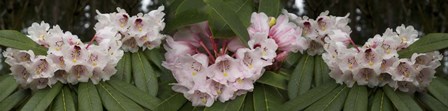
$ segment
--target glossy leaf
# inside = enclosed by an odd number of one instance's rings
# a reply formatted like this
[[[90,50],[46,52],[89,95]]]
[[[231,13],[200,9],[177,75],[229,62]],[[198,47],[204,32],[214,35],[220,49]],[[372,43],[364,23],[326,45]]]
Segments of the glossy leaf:
[[[127,83],[131,83],[132,79],[132,64],[131,53],[129,52],[125,52],[123,56],[118,63],[116,67],[117,69],[117,73],[112,77],[117,77],[117,78],[127,82]]]
[[[186,11],[190,10],[194,10],[205,6],[205,2],[204,4],[203,0],[185,0],[181,1],[176,10],[175,13],[176,16]]]
[[[422,110],[413,98],[412,95],[410,95],[406,93],[399,91],[395,91],[391,88],[387,86],[388,87],[383,87],[383,89],[385,92],[387,96],[391,101],[395,107],[396,108],[401,111],[411,111],[409,110],[416,111],[422,111]]]
[[[205,108],[202,106],[192,106],[192,103],[191,102],[187,102],[178,110],[181,111],[201,111]]]
[[[52,107],[53,111],[76,111],[75,106],[74,100],[72,95],[71,91],[68,86],[64,86],[60,92],[56,99],[53,103]]]
[[[400,58],[406,58],[411,57],[413,53],[421,53],[439,50],[441,49],[448,48],[448,34],[444,33],[432,33],[420,38],[415,42],[412,44],[407,48],[398,52]]]
[[[313,75],[314,65],[314,57],[309,55],[303,55],[303,57],[299,60],[298,65],[297,65],[292,73],[291,78],[288,84],[288,95],[290,99],[292,99],[296,97],[298,95],[300,95],[306,92],[311,88],[311,84]]]
[[[158,69],[162,69],[165,68],[161,65],[164,60],[164,54],[161,50],[163,49],[159,48],[154,48],[156,49],[146,50],[145,49],[144,54],[150,62],[158,67]]]
[[[441,81],[447,81],[441,78],[434,78],[431,83],[429,87],[428,86],[429,93],[430,93],[437,99],[442,103],[447,106],[448,106],[448,95],[446,93],[448,92],[448,88],[447,84],[445,84]]]
[[[242,111],[255,111],[254,106],[253,93],[247,93],[246,96],[245,100],[241,109],[239,110]]]
[[[275,111],[280,109],[282,104],[288,98],[283,96],[279,91],[279,89],[265,85],[258,85],[254,88],[253,95],[253,102],[255,111]]]
[[[103,111],[103,107],[98,107],[103,105],[97,89],[93,83],[89,82],[87,83],[80,83],[78,87],[78,110],[83,111]]]
[[[225,3],[219,0],[205,0],[205,3],[210,7],[211,11],[215,12],[219,18],[221,18],[232,30],[240,39],[242,42],[243,43],[247,43],[247,42],[249,39],[249,35],[246,28],[243,23],[238,17],[237,13],[231,10],[227,10],[232,8],[226,5],[222,5],[225,4]]]
[[[0,95],[0,101],[1,101],[7,97],[17,89],[18,84],[16,82],[13,76],[7,76],[7,77],[1,80],[0,83],[0,90],[1,88]]]
[[[23,34],[17,31],[13,30],[0,30],[0,45],[11,48],[19,49],[24,50],[33,50],[33,52],[37,55],[46,55],[47,53],[47,49],[42,46],[39,45]]]
[[[125,96],[129,98],[137,103],[142,106],[148,109],[154,110],[160,102],[160,101],[157,97],[149,95],[130,84],[124,82],[120,80],[113,79],[106,82],[112,86],[112,87]]]
[[[281,12],[281,4],[280,0],[260,0],[259,5],[259,12],[263,12],[267,14],[269,16],[273,17],[277,17]]]
[[[362,86],[354,85],[350,90],[350,91],[347,98],[345,102],[344,109],[344,111],[364,111],[368,110],[368,91],[366,86]]]
[[[173,94],[164,100],[157,106],[156,111],[176,111],[183,106],[183,104],[187,102],[187,101],[183,95],[184,94],[179,93],[175,93]]]
[[[243,94],[245,95],[241,95],[237,97],[233,100],[225,101],[227,102],[223,103],[216,101],[211,107],[207,107],[202,111],[237,111],[242,107],[242,103],[243,104],[247,94]]]
[[[266,71],[262,76],[261,78],[256,81],[259,83],[260,83],[268,85],[284,90],[286,90],[287,84],[288,82],[287,77],[284,76],[280,74],[274,73],[276,72]]]
[[[50,104],[51,104],[54,99],[59,93],[61,91],[62,85],[61,83],[56,83],[56,84],[51,87],[52,88],[46,87],[48,88],[38,90],[37,92],[32,95],[32,96],[28,101],[23,107],[21,110],[24,111],[32,111],[30,110],[37,111],[45,111]]]
[[[335,89],[338,85],[333,81],[329,81],[318,87],[314,88],[311,90],[307,92],[292,99],[284,104],[283,107],[286,111],[296,111],[305,109],[307,107],[320,99],[325,96],[329,93],[333,91],[335,91]]]
[[[10,110],[16,106],[18,106],[16,105],[22,101],[24,101],[24,99],[28,97],[29,94],[30,96],[29,90],[28,90],[21,89],[17,91],[12,94],[2,101],[0,101],[0,106],[1,110],[5,110],[6,111]]]
[[[107,84],[105,83],[98,83],[100,84],[96,85],[97,88],[103,104],[106,109],[108,110],[112,110],[131,111],[144,111],[144,109],[134,102],[117,91]],[[97,105],[96,107],[98,107]]]
[[[302,55],[303,54],[297,53],[289,53],[285,61],[284,62],[284,66],[282,67],[290,68],[295,65],[296,65],[296,64]]]
[[[340,86],[334,90],[323,98],[310,106],[310,107],[305,110],[306,111],[339,111],[343,108],[349,89],[348,87],[344,86]]]
[[[158,83],[156,75],[152,67],[149,63],[149,62],[143,54],[142,52],[137,52],[139,53],[132,53],[132,64],[134,81],[136,86],[141,90],[153,96],[155,96],[157,95],[158,87]]]
[[[429,110],[438,111],[445,111],[448,107],[429,94],[427,93],[418,93],[417,96],[418,99],[423,103],[431,109]]]
[[[167,22],[165,30],[169,31],[167,32],[172,32],[179,28],[180,27],[181,27],[192,24],[200,22],[207,20],[208,15],[205,7],[203,7],[199,8],[190,10],[187,10],[182,13],[180,13],[176,15],[172,19],[168,19],[171,21],[169,22]],[[190,1],[188,0],[183,0],[186,1]]]
[[[394,109],[394,108],[391,102],[386,95],[382,89],[380,89],[376,91],[374,97],[373,96],[373,100],[372,104],[373,103],[370,109],[372,111],[393,111]]]

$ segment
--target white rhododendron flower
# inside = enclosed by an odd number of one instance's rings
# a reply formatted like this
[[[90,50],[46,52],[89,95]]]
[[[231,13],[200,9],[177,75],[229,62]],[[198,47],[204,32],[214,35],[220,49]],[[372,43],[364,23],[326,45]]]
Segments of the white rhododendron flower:
[[[330,11],[322,12],[315,20],[311,19],[306,16],[302,17],[297,17],[296,15],[289,13],[284,9],[283,14],[288,16],[289,19],[298,26],[296,29],[299,30],[298,33],[294,34],[296,40],[294,45],[292,45],[293,49],[297,50],[303,53],[305,51],[310,55],[320,55],[325,52],[324,47],[325,44],[329,44],[329,42],[342,42],[345,46],[349,44],[351,40],[349,34],[351,33],[351,29],[348,25],[349,20],[348,17],[349,14],[343,17],[340,17],[328,15]]]
[[[85,44],[80,41],[76,35],[73,35],[69,32],[63,32],[58,25],[54,26],[50,29],[49,24],[42,22],[41,24],[33,23],[33,25],[28,28],[29,36],[32,40],[48,49],[47,55],[36,55],[30,50],[27,51],[8,48],[2,53],[6,58],[5,62],[11,66],[12,75],[14,76],[16,80],[22,87],[34,89],[41,89],[54,84],[57,82],[75,84],[79,82],[87,82],[90,80],[95,84],[102,80],[102,81],[109,80],[110,76],[114,75],[116,71],[115,67],[123,55],[123,50],[119,49],[121,46],[121,41],[113,37],[116,34],[106,33],[107,32],[111,32],[112,28],[106,28],[101,30],[99,36],[103,36],[106,38],[101,38],[101,41],[96,40],[98,44]],[[107,38],[104,36],[112,36]]]
[[[121,48],[125,51],[133,52],[137,52],[141,46],[143,50],[148,49],[152,49],[159,46],[161,42],[167,36],[160,33],[165,27],[164,18],[162,18],[166,15],[162,12],[164,10],[164,6],[160,6],[157,10],[153,10],[146,14],[140,13],[134,16],[130,16],[124,9],[117,8],[117,12],[109,13],[101,13],[97,11],[98,14],[96,18],[97,18],[98,22],[95,26],[95,30],[97,30],[97,33],[95,37],[97,41],[102,41],[103,39],[107,39],[116,38],[122,42],[122,46]]]
[[[336,82],[341,84],[345,83],[351,88],[355,82],[359,85],[366,85],[372,87],[388,85],[393,88],[398,89],[404,92],[408,92],[421,91],[428,87],[430,82],[434,78],[435,70],[440,64],[440,60],[442,59],[442,55],[437,51],[425,53],[414,53],[411,58],[398,58],[399,56],[397,52],[408,47],[417,40],[417,31],[411,26],[405,26],[403,25],[396,28],[396,32],[389,28],[381,35],[376,35],[365,43],[363,47],[358,48],[353,43],[353,47],[349,47],[338,41],[328,40],[324,47],[326,52],[322,54],[322,58],[327,64],[331,70],[330,75]],[[346,33],[347,36],[350,33]]]
[[[244,45],[237,39],[215,39],[212,35],[207,22],[198,23],[182,29],[175,33],[173,38],[168,37],[164,46],[166,50],[165,56],[166,60],[161,64],[171,71],[177,83],[172,83],[172,89],[177,92],[183,93],[186,98],[192,102],[193,106],[211,106],[217,100],[223,102],[234,99],[238,96],[252,91],[254,87],[254,82],[260,78],[264,72],[266,67],[271,65],[275,62],[283,61],[289,52],[295,52],[306,49],[300,36],[302,31],[295,23],[289,21],[286,15],[281,15],[277,18],[269,17],[263,13],[253,13],[251,19],[251,24],[248,30],[251,39]]]

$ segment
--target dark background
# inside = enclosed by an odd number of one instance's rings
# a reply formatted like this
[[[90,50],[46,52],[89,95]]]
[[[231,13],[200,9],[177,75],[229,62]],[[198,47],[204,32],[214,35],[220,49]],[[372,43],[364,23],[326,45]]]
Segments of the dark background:
[[[407,25],[412,25],[418,30],[420,35],[424,35],[428,33],[441,32],[447,32],[448,0],[303,0],[303,10],[299,10],[294,0],[283,0],[283,4],[288,11],[294,13],[302,12],[298,16],[308,16],[315,19],[322,11],[329,10],[331,15],[343,16],[349,13],[351,21],[349,24],[353,31],[351,35],[354,41],[358,44],[363,44],[368,38],[372,37],[376,34],[382,34],[387,27],[394,28],[402,24]],[[25,28],[30,26],[34,22],[44,21],[54,25],[59,24],[64,31],[69,31],[78,36],[84,41],[88,41],[94,34],[93,26],[96,22],[95,17],[96,14],[95,9],[103,13],[111,12],[115,12],[116,7],[120,7],[126,10],[131,16],[140,12],[146,13],[141,9],[142,5],[140,0],[0,0],[0,29],[8,29],[24,31]],[[150,10],[156,8],[166,1],[163,0],[152,0],[152,4],[145,7]]]

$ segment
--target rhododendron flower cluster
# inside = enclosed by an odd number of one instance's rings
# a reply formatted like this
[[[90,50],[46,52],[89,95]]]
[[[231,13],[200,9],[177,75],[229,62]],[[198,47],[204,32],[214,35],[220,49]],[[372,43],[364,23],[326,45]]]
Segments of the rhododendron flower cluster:
[[[359,85],[366,85],[372,87],[388,85],[393,88],[398,89],[404,92],[413,92],[425,89],[434,77],[435,69],[439,66],[442,56],[438,51],[425,53],[414,53],[411,58],[400,58],[397,52],[408,47],[418,39],[418,32],[411,26],[406,27],[403,25],[396,28],[396,33],[391,29],[387,29],[383,35],[376,35],[365,43],[363,47],[348,47],[340,42],[329,41],[328,40],[324,47],[327,53],[322,54],[322,57],[331,70],[330,77],[334,78],[340,84],[345,83],[351,88],[355,82]]]
[[[322,12],[316,19],[316,20],[308,18],[307,16],[299,17],[291,13],[284,11],[283,14],[288,16],[290,20],[297,24],[298,28],[301,32],[295,34],[297,40],[296,42],[298,46],[299,51],[302,52],[306,50],[308,55],[319,55],[324,53],[324,44],[326,44],[330,41],[335,42],[340,42],[344,45],[348,45],[351,41],[349,35],[352,31],[348,25],[349,20],[348,17],[349,14],[343,17],[340,17],[328,15],[330,11]],[[279,32],[282,33],[284,32]]]
[[[31,27],[28,28],[28,37],[40,45],[48,48],[47,55],[35,55],[33,51],[29,50],[19,50],[8,48],[3,54],[6,58],[5,62],[11,66],[12,75],[15,77],[16,81],[26,88],[37,89],[41,89],[54,84],[58,81],[64,83],[76,84],[79,82],[88,82],[90,79],[95,85],[101,80],[109,80],[110,78],[116,71],[115,67],[123,55],[123,51],[119,49],[122,43],[116,38],[112,38],[104,39],[97,44],[85,44],[81,42],[76,35],[73,35],[69,32],[63,32],[58,25],[54,26],[50,29],[50,25],[43,22],[41,24],[33,23]],[[106,35],[109,36],[116,36],[114,35]]]
[[[117,38],[123,42],[122,48],[124,51],[137,52],[141,46],[143,50],[147,49],[151,49],[160,45],[162,40],[166,37],[162,34],[160,32],[164,29],[165,25],[163,17],[166,15],[163,13],[164,7],[160,6],[157,10],[153,10],[146,14],[139,13],[135,16],[130,16],[124,9],[117,8],[117,12],[111,13],[103,14],[97,11],[98,15],[96,17],[98,21],[95,26],[95,30],[97,30],[96,40],[101,41],[105,39],[113,37]],[[108,35],[117,35],[115,36],[106,36]]]

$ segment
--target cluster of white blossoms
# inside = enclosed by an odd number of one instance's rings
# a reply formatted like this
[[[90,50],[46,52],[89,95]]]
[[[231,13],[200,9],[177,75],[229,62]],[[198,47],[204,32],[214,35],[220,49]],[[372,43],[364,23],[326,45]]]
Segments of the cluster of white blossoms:
[[[302,53],[305,49],[309,55],[319,55],[324,53],[324,45],[328,43],[326,39],[327,39],[333,42],[340,42],[346,45],[350,44],[351,40],[349,34],[351,33],[351,29],[348,25],[349,20],[348,17],[349,14],[343,17],[340,17],[328,15],[330,11],[326,11],[320,14],[316,19],[316,20],[308,18],[307,16],[299,17],[291,13],[284,11],[283,10],[283,14],[288,16],[290,20],[294,22],[299,28],[301,32],[295,34],[299,34],[299,36],[295,42],[299,44],[297,48]]]
[[[12,71],[11,75],[15,77],[16,81],[26,88],[37,89],[41,89],[54,84],[58,81],[64,83],[76,84],[79,82],[87,82],[90,80],[95,84],[102,80],[109,80],[110,78],[116,71],[115,67],[123,55],[123,51],[119,49],[122,44],[118,38],[112,38],[104,39],[96,44],[85,44],[81,42],[76,35],[73,35],[69,32],[63,32],[58,25],[54,26],[50,29],[50,25],[46,23],[42,22],[40,24],[34,23],[28,29],[28,37],[40,45],[48,48],[47,55],[36,55],[30,50],[20,50],[9,48],[2,54],[6,57],[5,62],[11,66],[10,70]],[[105,36],[116,36],[114,35],[102,35]]]
[[[331,70],[330,77],[334,78],[340,84],[345,83],[351,88],[355,82],[359,85],[366,85],[372,87],[388,85],[393,88],[398,89],[404,92],[413,92],[425,89],[434,77],[435,69],[439,66],[442,56],[438,51],[425,53],[414,53],[411,58],[399,58],[397,51],[399,51],[406,48],[416,41],[419,33],[411,26],[406,27],[403,25],[396,28],[396,33],[391,29],[387,29],[385,33],[382,36],[376,35],[365,43],[363,47],[348,47],[340,42],[330,41],[326,41],[327,43],[324,47],[326,52],[322,54],[322,57]]]
[[[123,42],[122,47],[123,51],[137,52],[141,46],[143,50],[147,49],[151,49],[160,45],[162,40],[166,37],[162,34],[160,32],[164,29],[165,25],[164,20],[165,13],[163,13],[164,7],[160,6],[157,10],[153,10],[146,14],[139,13],[135,16],[130,16],[124,9],[117,8],[117,12],[103,14],[97,11],[98,15],[96,17],[98,21],[95,27],[96,32],[97,30],[97,35],[96,40],[101,41],[104,39],[112,37],[116,37]],[[105,35],[110,35],[112,33],[118,36],[102,36]]]

